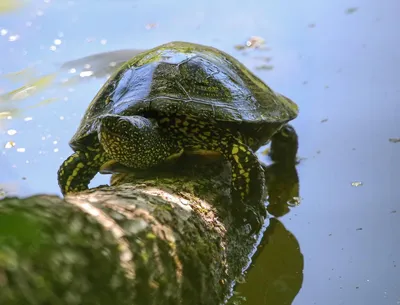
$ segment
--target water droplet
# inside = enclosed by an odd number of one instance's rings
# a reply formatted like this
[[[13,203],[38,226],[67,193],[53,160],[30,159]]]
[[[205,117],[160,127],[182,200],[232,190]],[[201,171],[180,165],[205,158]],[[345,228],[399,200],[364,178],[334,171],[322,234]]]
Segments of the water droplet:
[[[58,142],[57,141],[53,141],[53,143],[55,146]]]
[[[22,153],[26,151],[26,149],[24,148],[17,148],[17,152],[21,152]]]
[[[1,29],[0,32],[0,34],[1,36],[5,36],[8,32],[9,31],[5,29]]]
[[[8,135],[12,135],[11,136],[16,134],[17,132],[17,131],[13,129],[9,129],[7,132]]]
[[[55,39],[54,42],[55,45],[59,45],[63,42],[59,39]]]
[[[26,117],[25,119],[24,117],[24,121],[30,121],[34,118],[30,117]]]
[[[60,150],[57,148],[56,148],[52,151],[57,152]]]
[[[57,47],[53,45],[52,46],[51,45],[49,49],[52,51],[56,51]]]
[[[59,118],[60,120],[64,120],[64,116],[60,116]]]
[[[105,39],[103,39],[99,42],[103,45],[105,45],[107,42],[107,40]]]
[[[72,74],[76,72],[76,69],[75,68],[71,68],[68,72]]]

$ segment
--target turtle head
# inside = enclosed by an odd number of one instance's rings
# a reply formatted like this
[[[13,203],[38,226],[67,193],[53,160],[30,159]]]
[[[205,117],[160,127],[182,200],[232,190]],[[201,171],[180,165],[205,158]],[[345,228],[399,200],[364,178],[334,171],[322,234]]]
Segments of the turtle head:
[[[270,155],[271,159],[275,162],[285,163],[289,165],[292,165],[297,163],[296,157],[298,149],[298,137],[296,132],[294,128],[290,125],[286,124],[278,131],[272,136],[271,141]]]
[[[173,154],[171,140],[160,133],[157,123],[151,120],[141,116],[125,116],[110,114],[99,117],[98,126],[98,135],[99,141],[106,153],[111,159],[116,161],[127,167],[134,169],[143,169],[151,167],[158,164]]]

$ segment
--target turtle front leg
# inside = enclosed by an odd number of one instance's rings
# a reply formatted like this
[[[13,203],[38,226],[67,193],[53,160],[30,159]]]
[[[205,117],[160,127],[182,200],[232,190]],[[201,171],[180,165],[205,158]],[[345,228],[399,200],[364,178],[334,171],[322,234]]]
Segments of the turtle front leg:
[[[228,135],[223,136],[224,131],[214,129],[213,131],[203,131],[189,139],[186,148],[195,150],[204,149],[221,153],[224,157],[231,165],[231,196],[233,207],[233,215],[240,224],[245,219],[251,224],[251,234],[258,232],[261,228],[264,222],[266,215],[266,208],[263,200],[265,188],[264,170],[254,152],[238,138]],[[199,138],[203,140],[201,143],[198,142]],[[193,143],[189,142],[195,139]]]
[[[106,161],[105,155],[98,152],[89,152],[77,151],[65,160],[60,167],[58,171],[58,183],[60,187],[62,194],[65,195],[68,193],[79,192],[88,189],[89,182],[92,180],[99,170],[101,165]]]
[[[229,145],[227,150],[223,151],[223,155],[230,161],[232,172],[232,184],[231,188],[232,196],[236,217],[240,218],[244,216],[249,222],[252,228],[251,234],[260,230],[264,222],[264,218],[266,217],[266,208],[263,199],[265,188],[264,171],[257,157],[252,150],[238,139],[233,138],[228,142],[232,143]]]

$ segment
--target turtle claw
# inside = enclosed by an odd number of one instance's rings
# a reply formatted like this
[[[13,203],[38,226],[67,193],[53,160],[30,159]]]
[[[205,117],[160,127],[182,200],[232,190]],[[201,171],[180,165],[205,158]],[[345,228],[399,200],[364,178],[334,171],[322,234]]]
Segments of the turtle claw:
[[[265,221],[265,219],[267,215],[266,207],[263,205],[259,207],[259,209],[253,206],[249,206],[247,205],[245,209],[246,210],[236,211],[236,212],[234,216],[239,226],[248,225],[250,226],[250,230],[249,234],[250,236],[258,233],[261,229]]]
[[[261,207],[259,211],[255,211],[254,209],[249,207],[246,212],[246,219],[251,228],[249,235],[257,234],[261,229],[264,223],[265,219],[267,215],[265,206],[262,209]]]

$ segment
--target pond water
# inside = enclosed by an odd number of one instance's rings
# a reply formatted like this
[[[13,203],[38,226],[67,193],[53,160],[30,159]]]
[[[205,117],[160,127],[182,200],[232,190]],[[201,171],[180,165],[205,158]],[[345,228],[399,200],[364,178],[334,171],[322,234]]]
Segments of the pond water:
[[[147,49],[169,41],[182,40],[214,46],[235,56],[275,90],[293,99],[300,106],[300,115],[293,123],[300,137],[299,156],[302,160],[297,168],[300,182],[301,203],[278,221],[271,221],[272,234],[266,237],[244,284],[238,286],[238,293],[248,299],[242,304],[322,304],[327,305],[350,304],[400,304],[400,160],[400,102],[400,78],[398,72],[400,64],[400,37],[398,33],[400,4],[397,0],[371,1],[326,1],[306,0],[296,3],[292,1],[229,0],[190,2],[178,0],[171,1],[85,0],[76,1],[34,0],[21,2],[5,1],[0,7],[0,188],[8,195],[26,196],[39,193],[60,194],[56,177],[58,166],[72,152],[67,143],[75,131],[88,104],[105,80],[105,75],[91,76],[91,66],[84,67],[84,71],[59,68],[64,62],[103,52],[131,49]],[[254,36],[262,37],[265,41],[262,48],[237,48]],[[109,177],[99,175],[91,184],[108,183]],[[114,58],[129,58],[130,51],[113,53]],[[298,270],[303,268],[303,275],[283,270]]]

